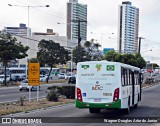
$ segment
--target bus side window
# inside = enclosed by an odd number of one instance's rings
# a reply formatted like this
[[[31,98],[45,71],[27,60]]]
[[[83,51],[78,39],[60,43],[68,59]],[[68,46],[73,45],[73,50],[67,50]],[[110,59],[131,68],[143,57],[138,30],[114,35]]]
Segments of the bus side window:
[[[121,80],[122,86],[125,86],[125,69],[123,68],[121,68]]]
[[[132,85],[132,70],[129,70],[130,76],[130,85]]]
[[[125,67],[125,85],[128,85],[128,81],[127,74],[127,69]]]
[[[139,77],[139,73],[140,72],[136,71],[134,73],[135,84],[138,85],[140,83],[138,81]]]
[[[137,84],[139,84],[139,71],[138,70],[136,75],[137,77]]]
[[[124,86],[126,86],[126,77],[125,68],[123,68],[123,76],[124,82]]]
[[[130,85],[130,78],[129,69],[127,69],[127,73],[128,85]]]

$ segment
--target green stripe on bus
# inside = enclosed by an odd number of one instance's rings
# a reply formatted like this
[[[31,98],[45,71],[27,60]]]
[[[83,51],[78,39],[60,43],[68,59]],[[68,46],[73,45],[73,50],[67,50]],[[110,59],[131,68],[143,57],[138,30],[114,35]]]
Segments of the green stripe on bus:
[[[121,108],[121,100],[119,99],[118,101],[109,103],[95,103],[81,102],[80,101],[76,99],[75,103],[77,108]]]

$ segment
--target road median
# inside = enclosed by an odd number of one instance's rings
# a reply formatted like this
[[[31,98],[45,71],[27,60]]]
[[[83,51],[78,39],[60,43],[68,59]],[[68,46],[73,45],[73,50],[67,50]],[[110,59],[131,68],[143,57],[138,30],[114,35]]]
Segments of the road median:
[[[39,101],[33,100],[29,101],[31,102],[27,101],[24,101],[23,106],[18,100],[17,102],[9,103],[1,103],[0,106],[0,116],[4,116],[5,115],[18,113],[23,112],[27,113],[33,110],[42,109],[46,109],[50,107],[62,105],[72,103],[74,103],[74,99],[68,99],[60,98],[58,102],[49,101],[45,98],[41,99]]]

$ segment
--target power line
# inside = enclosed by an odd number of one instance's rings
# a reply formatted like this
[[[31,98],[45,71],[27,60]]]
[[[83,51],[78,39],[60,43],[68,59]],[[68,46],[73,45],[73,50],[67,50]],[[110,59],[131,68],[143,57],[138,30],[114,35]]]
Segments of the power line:
[[[59,15],[65,16],[65,14],[59,11],[58,11],[50,6],[51,7],[47,9],[54,12],[55,12]],[[39,6],[39,3],[43,4],[45,4],[41,2],[36,0],[33,1],[29,0],[31,2],[37,5],[38,2],[38,4]],[[37,1],[37,2],[36,2],[36,1]]]
[[[58,14],[58,16],[48,12],[42,10],[37,8],[33,8],[47,14],[51,16],[63,19],[67,20],[66,19],[66,18],[63,17],[65,16],[59,16]],[[21,3],[25,5],[26,6],[28,6],[26,3],[18,1]],[[32,1],[32,3],[33,3],[33,2]]]
[[[8,32],[6,32],[12,35],[16,36],[30,40],[38,42],[41,42],[38,40],[34,39],[25,37],[25,36],[20,35],[16,35],[12,33],[12,34]],[[66,42],[72,44],[78,44],[76,42],[72,42],[66,41],[60,38],[56,37],[56,39],[61,41],[62,42]],[[1,26],[5,27],[5,25],[1,25],[0,23],[0,27]],[[49,38],[53,38],[51,37],[53,36],[49,37]]]

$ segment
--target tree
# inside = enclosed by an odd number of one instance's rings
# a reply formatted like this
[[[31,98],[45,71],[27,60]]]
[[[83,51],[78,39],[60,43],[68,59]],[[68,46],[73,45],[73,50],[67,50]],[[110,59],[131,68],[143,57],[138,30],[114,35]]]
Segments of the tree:
[[[121,56],[119,53],[117,53],[113,50],[109,51],[108,51],[106,55],[105,55],[103,59],[105,59],[109,61],[112,61],[119,62],[121,59],[120,55]]]
[[[159,65],[155,63],[150,63],[148,64],[147,64],[146,68],[149,69],[156,69],[154,68],[159,67]]]
[[[133,56],[135,56],[136,65],[135,66],[139,67],[141,69],[146,66],[146,62],[143,58],[139,53],[137,53]]]
[[[84,45],[86,51],[89,55],[90,56],[90,60],[93,61],[101,60],[103,56],[102,55],[101,51],[99,50],[100,49],[98,48],[102,46],[98,43],[94,43],[94,39],[91,39],[91,41],[86,41]]]
[[[84,47],[80,47],[79,51],[80,55],[79,53],[80,57],[80,61],[82,62],[86,61],[90,61],[91,57],[90,57],[89,53],[87,53]],[[78,51],[77,52],[78,48],[78,47],[77,47],[73,49],[73,60],[77,65],[78,61],[77,53]]]
[[[19,59],[25,58],[25,57],[29,55],[26,54],[29,48],[28,46],[24,46],[20,43],[22,42],[15,42],[18,40],[14,37],[13,37],[9,34],[0,34],[0,62],[2,62],[5,67],[5,86],[6,84],[6,68],[9,61]]]
[[[53,42],[55,41],[49,40],[50,41],[45,40],[41,40],[38,45],[39,52],[37,52],[37,57],[40,63],[45,64],[46,64],[50,67],[52,68],[50,70],[49,73],[47,80],[47,83],[49,78],[49,77],[53,67],[53,65],[61,63],[62,64],[64,64],[69,60],[68,51],[63,47],[59,45],[61,44],[57,43]]]
[[[153,63],[153,69],[156,69],[154,68],[159,67],[159,65],[155,63]]]
[[[87,61],[94,61],[101,60],[102,58],[102,54],[100,50],[99,51],[100,44],[98,43],[94,43],[94,39],[91,39],[91,41],[87,41],[84,43],[84,47],[80,47],[79,52],[80,58],[80,62]],[[73,49],[73,60],[76,64],[78,63],[77,50],[78,48],[77,47]]]
[[[38,63],[39,62],[37,58],[32,58],[28,60],[30,61],[28,62],[33,63]]]
[[[138,53],[134,54],[130,54],[128,53],[124,54],[116,53],[116,52],[112,50],[113,51],[109,51],[105,56],[104,59],[109,60],[107,61],[119,62],[127,64],[138,67],[142,69],[145,65],[146,63],[142,56],[139,54]]]

